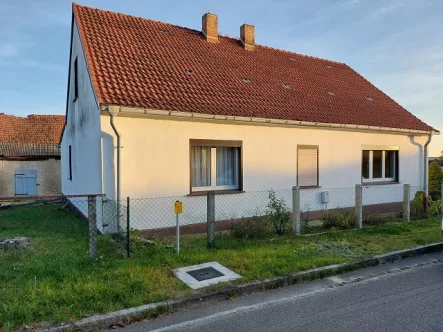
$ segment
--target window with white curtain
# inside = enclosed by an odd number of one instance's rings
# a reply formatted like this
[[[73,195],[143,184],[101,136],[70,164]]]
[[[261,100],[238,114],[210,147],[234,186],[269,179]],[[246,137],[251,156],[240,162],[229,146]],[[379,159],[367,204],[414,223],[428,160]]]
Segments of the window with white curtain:
[[[298,186],[303,187],[314,187],[319,185],[318,172],[319,174],[318,161],[318,146],[300,145],[302,146],[298,146],[297,171],[297,182]]]
[[[239,145],[240,143],[233,143],[230,141],[226,141],[227,146],[223,146],[224,141],[196,140],[191,140],[191,151],[190,155],[191,163],[191,191],[224,190],[240,190],[240,146],[228,146],[231,145]],[[205,145],[198,145],[199,143]]]
[[[362,157],[362,182],[373,182],[394,181],[398,181],[398,168],[399,164],[398,159],[398,147],[392,146],[363,146]]]

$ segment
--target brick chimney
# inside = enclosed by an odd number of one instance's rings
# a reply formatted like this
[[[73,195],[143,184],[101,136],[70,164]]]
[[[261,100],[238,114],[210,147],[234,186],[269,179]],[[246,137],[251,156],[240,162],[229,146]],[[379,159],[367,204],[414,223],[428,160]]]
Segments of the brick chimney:
[[[255,47],[255,29],[254,25],[244,24],[240,27],[240,36],[241,42],[246,50],[249,51],[254,51]]]
[[[218,41],[218,16],[212,13],[207,13],[202,16],[202,31],[205,37],[206,41],[213,43],[217,43]]]

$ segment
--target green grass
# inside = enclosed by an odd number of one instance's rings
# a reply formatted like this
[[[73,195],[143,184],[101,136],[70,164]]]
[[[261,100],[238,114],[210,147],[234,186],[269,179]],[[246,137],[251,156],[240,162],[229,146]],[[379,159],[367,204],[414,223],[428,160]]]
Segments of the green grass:
[[[407,248],[442,240],[438,218],[408,223],[392,223],[361,230],[343,231],[294,239],[288,236],[277,237],[271,240],[238,240],[226,235],[217,237],[215,250],[206,250],[204,237],[183,237],[184,246],[179,257],[171,249],[163,246],[140,247],[130,259],[123,258],[123,248],[109,236],[99,236],[99,258],[93,261],[88,258],[88,226],[64,208],[54,204],[43,205],[29,206],[0,211],[0,239],[15,236],[29,236],[34,249],[30,251],[0,251],[0,328],[6,331],[24,326],[36,326],[40,323],[70,321],[92,315],[185,295],[189,295],[193,292],[173,276],[170,269],[215,260],[233,269],[244,277],[233,284],[263,279],[305,269],[354,260],[385,252]]]

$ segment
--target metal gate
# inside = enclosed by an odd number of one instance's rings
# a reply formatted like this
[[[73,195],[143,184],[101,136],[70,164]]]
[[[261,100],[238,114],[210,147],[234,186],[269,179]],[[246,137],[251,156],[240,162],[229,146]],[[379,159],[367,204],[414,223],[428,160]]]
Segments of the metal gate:
[[[15,174],[15,195],[24,195],[37,196],[37,170],[17,170]]]

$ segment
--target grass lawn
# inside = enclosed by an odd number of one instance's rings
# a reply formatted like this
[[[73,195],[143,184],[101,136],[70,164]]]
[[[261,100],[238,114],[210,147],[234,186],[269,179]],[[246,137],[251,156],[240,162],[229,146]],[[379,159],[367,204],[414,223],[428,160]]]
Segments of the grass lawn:
[[[240,283],[272,277],[300,270],[353,260],[395,250],[441,241],[440,220],[436,218],[408,223],[393,223],[360,230],[333,232],[326,234],[301,237],[296,239],[286,236],[261,241],[237,240],[227,235],[218,237],[215,250],[206,250],[204,238],[186,238],[180,256],[175,255],[172,249],[162,246],[142,247],[129,259],[124,258],[115,241],[109,236],[99,236],[99,258],[93,261],[88,258],[87,225],[69,212],[58,205],[52,204],[43,206],[29,206],[0,211],[0,239],[15,236],[29,236],[34,249],[30,251],[0,250],[0,329],[6,331],[40,323],[76,320],[91,315],[149,303],[174,297],[193,294],[186,286],[173,277],[170,269],[214,260],[231,268],[244,277],[234,283]]]

